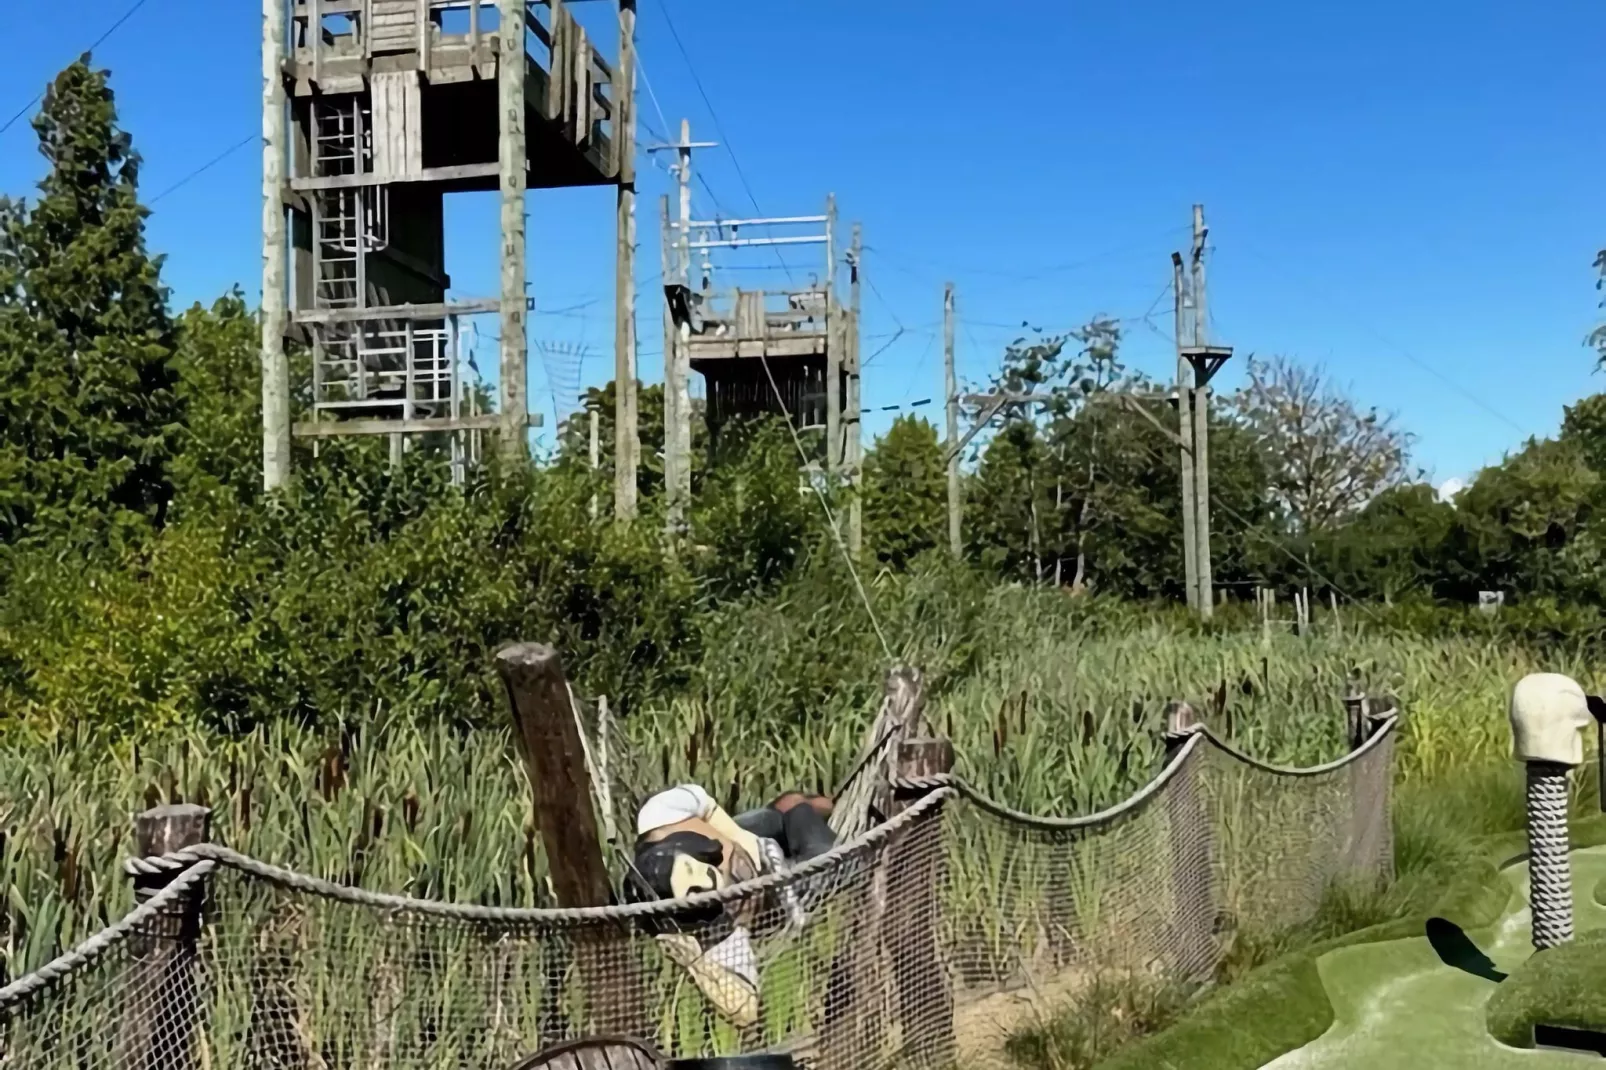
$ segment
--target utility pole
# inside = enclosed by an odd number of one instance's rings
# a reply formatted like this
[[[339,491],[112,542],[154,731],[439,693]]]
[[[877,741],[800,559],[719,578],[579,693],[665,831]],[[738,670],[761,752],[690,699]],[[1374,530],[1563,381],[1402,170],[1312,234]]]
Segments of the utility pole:
[[[1189,603],[1205,620],[1213,617],[1214,591],[1211,551],[1208,430],[1210,381],[1232,354],[1232,347],[1210,346],[1207,336],[1207,310],[1204,256],[1208,231],[1204,221],[1203,205],[1193,205],[1191,259],[1191,283],[1188,287],[1191,309],[1190,329],[1184,329],[1183,300],[1178,299],[1179,409],[1182,448],[1191,454],[1192,487],[1191,506],[1187,486],[1187,465],[1184,471],[1184,544],[1193,548],[1193,572],[1189,579]],[[1173,253],[1174,281],[1180,295],[1183,286],[1181,257]],[[1183,362],[1192,367],[1192,386],[1180,381],[1184,374]]]
[[[955,295],[953,282],[945,284],[944,299],[944,356],[946,411],[947,487],[948,534],[951,552],[955,559],[961,559],[963,555],[961,516],[961,491],[959,461],[959,401],[955,359],[954,332]]]
[[[1174,296],[1174,331],[1177,356],[1177,390],[1180,439],[1180,491],[1182,516],[1186,603],[1190,609],[1197,609],[1198,577],[1195,509],[1196,505],[1193,450],[1192,445],[1193,428],[1191,412],[1192,369],[1184,353],[1190,338],[1186,320],[1188,301],[1186,278],[1181,255],[1174,252],[1172,256]]]
[[[678,273],[671,265],[678,264],[679,252],[671,253],[671,232],[669,196],[665,194],[660,196],[661,272],[664,294],[662,309],[663,322],[664,396],[665,421],[664,428],[664,472],[666,503],[666,530],[673,537],[683,530],[687,502],[682,494],[681,468],[686,461],[678,449],[680,363],[678,359],[679,340],[669,297],[670,288],[678,279]]]
[[[1206,621],[1213,616],[1214,592],[1211,560],[1208,445],[1209,375],[1196,365],[1197,388],[1193,400],[1195,483],[1196,508],[1195,525],[1197,540],[1196,562],[1198,589],[1198,612]],[[1204,223],[1203,206],[1196,204],[1193,208],[1192,278],[1193,314],[1193,347],[1203,350],[1206,345],[1207,304],[1203,254],[1207,231]]]
[[[661,200],[665,334],[665,427],[664,442],[667,525],[672,535],[683,530],[690,497],[690,430],[689,363],[690,323],[683,316],[677,330],[671,304],[671,292],[678,289],[683,300],[690,301],[691,251],[690,245],[692,149],[712,147],[718,143],[691,141],[689,120],[682,119],[678,143],[648,146],[648,152],[674,149],[677,159],[672,168],[678,184],[678,222],[670,228],[667,195]],[[674,255],[669,252],[673,232]]]
[[[847,542],[851,554],[857,558],[862,548],[862,514],[861,485],[863,446],[862,439],[860,340],[861,322],[862,226],[854,222],[848,259],[850,274],[850,313],[847,328],[842,334],[847,340],[847,376],[845,406],[846,442],[845,468],[850,491]]]

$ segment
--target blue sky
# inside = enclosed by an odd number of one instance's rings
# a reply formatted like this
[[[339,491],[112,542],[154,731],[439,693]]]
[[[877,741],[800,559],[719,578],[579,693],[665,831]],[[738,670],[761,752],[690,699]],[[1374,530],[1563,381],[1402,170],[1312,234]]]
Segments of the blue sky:
[[[1211,228],[1213,338],[1244,353],[1284,353],[1324,365],[1365,402],[1394,410],[1420,438],[1416,456],[1438,481],[1468,475],[1531,435],[1553,432],[1566,402],[1602,387],[1581,339],[1597,321],[1591,259],[1606,240],[1606,207],[1596,186],[1606,148],[1598,130],[1598,42],[1606,38],[1606,7],[1585,0],[1509,3],[1181,4],[1172,0],[1002,4],[639,0],[644,143],[691,118],[694,137],[724,144],[699,154],[698,214],[812,214],[834,190],[844,222],[863,221],[866,242],[865,401],[871,411],[941,394],[941,283],[958,285],[960,376],[981,383],[1023,318],[1055,329],[1104,313],[1125,318],[1130,363],[1158,376],[1170,368],[1169,252],[1184,248],[1191,203],[1203,202]],[[195,170],[260,129],[259,5],[242,0],[149,0],[95,52],[112,72],[122,118],[146,159],[145,188],[156,201],[149,232],[178,301],[209,300],[234,283],[259,293],[259,150],[251,143],[197,175]],[[603,382],[612,370],[612,191],[535,192],[530,199],[531,402],[549,421],[578,384]],[[128,10],[134,0],[7,0],[0,12],[0,36],[33,43],[0,69],[0,123]],[[449,209],[449,267],[459,294],[495,292],[495,196],[463,198]],[[641,157],[641,376],[661,378],[656,201],[670,177]],[[0,191],[25,194],[42,166],[25,121],[0,136]],[[582,5],[612,54],[610,4]],[[772,257],[751,259],[753,280],[783,279]],[[870,411],[867,432],[881,431],[894,414]],[[794,251],[787,259],[801,278],[814,258]]]

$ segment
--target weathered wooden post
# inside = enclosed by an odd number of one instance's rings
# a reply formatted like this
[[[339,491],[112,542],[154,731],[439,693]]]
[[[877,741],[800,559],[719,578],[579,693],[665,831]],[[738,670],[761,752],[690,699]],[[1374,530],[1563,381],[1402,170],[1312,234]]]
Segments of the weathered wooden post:
[[[552,887],[560,908],[607,906],[614,897],[602,850],[583,747],[559,653],[547,644],[519,643],[502,648],[496,655],[497,668],[507,690],[519,753],[526,768],[532,792],[534,819],[543,843]],[[634,1033],[644,1027],[637,1005],[640,994],[627,941],[621,939],[609,956],[603,930],[582,925],[571,932],[596,1031]]]
[[[1393,867],[1392,844],[1391,799],[1393,771],[1391,740],[1376,744],[1376,751],[1370,757],[1351,762],[1347,769],[1351,819],[1344,849],[1344,865],[1349,873],[1373,881],[1382,881],[1391,876]],[[1392,697],[1373,698],[1353,682],[1344,699],[1348,748],[1352,754],[1368,746],[1389,719],[1397,715],[1397,706]]]
[[[837,901],[846,921],[827,984],[820,1046],[822,1067],[855,1067],[877,1061],[886,1051],[894,1020],[902,1022],[901,1052],[917,1065],[952,1066],[952,991],[940,957],[941,888],[945,873],[941,822],[928,818],[897,833],[884,849],[865,882]],[[865,770],[874,779],[844,796],[884,821],[914,804],[928,791],[903,782],[951,772],[954,752],[949,742],[923,735],[924,689],[919,672],[898,666],[888,673],[881,713],[877,719],[877,738],[884,746],[881,759]],[[856,824],[838,831],[849,838],[863,833]],[[917,1026],[923,1035],[909,1035]]]
[[[1597,723],[1596,743],[1597,747],[1597,783],[1598,805],[1601,812],[1606,812],[1606,700],[1599,696],[1589,695],[1586,700],[1589,711]]]
[[[1173,966],[1180,979],[1206,981],[1214,972],[1217,955],[1214,939],[1216,911],[1212,865],[1214,830],[1198,780],[1201,764],[1196,754],[1186,759],[1165,789],[1166,807],[1170,838],[1171,881],[1173,892]],[[1169,703],[1165,709],[1164,760],[1166,768],[1179,759],[1202,728],[1191,705],[1181,701]]]
[[[1350,751],[1358,749],[1367,739],[1370,700],[1353,678],[1343,700],[1346,713],[1346,737]]]
[[[912,1064],[939,1069],[956,1065],[952,980],[943,963],[941,934],[947,867],[940,806],[898,833],[888,852],[888,947],[891,954],[897,1014],[902,1030],[902,1051]],[[920,736],[901,740],[894,754],[895,772],[892,812],[894,817],[929,794],[934,788],[914,786],[909,782],[950,775],[955,763],[955,750],[949,739]]]
[[[130,938],[133,961],[122,994],[123,1005],[118,1037],[119,1065],[142,1070],[179,1070],[197,1065],[193,1045],[198,1008],[198,953],[205,879],[194,881]],[[170,804],[148,810],[135,817],[135,840],[140,857],[159,856],[208,842],[210,809],[192,804]],[[136,905],[146,904],[187,870],[179,869],[137,874],[133,880]]]

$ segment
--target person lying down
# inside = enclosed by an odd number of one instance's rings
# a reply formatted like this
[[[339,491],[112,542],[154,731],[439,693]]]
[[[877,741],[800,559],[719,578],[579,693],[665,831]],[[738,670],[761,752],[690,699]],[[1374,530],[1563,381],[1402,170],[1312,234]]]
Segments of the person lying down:
[[[835,846],[835,836],[826,820],[833,808],[830,798],[787,792],[769,805],[731,818],[698,784],[683,784],[649,797],[638,813],[634,865],[636,877],[656,899],[673,899],[718,890],[817,856]],[[759,968],[749,932],[755,901],[749,900],[735,913],[718,908],[699,929],[703,938],[684,932],[660,933],[655,936],[670,957],[689,972],[698,987],[720,1013],[741,1028],[756,1022],[759,1008]],[[801,908],[791,901],[795,922]]]

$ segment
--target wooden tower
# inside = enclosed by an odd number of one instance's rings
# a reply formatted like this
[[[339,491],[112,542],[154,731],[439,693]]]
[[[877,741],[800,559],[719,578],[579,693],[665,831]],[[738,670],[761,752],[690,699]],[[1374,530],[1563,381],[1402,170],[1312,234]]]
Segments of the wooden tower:
[[[621,48],[616,65],[603,60],[562,0],[264,0],[264,201],[263,302],[265,485],[275,488],[289,477],[290,437],[385,434],[397,458],[411,435],[445,436],[459,470],[475,456],[482,432],[494,430],[508,453],[522,454],[530,419],[526,387],[525,190],[611,184],[619,189],[616,353],[621,383],[635,384],[631,287],[634,235],[633,41],[635,0],[617,0]],[[492,190],[501,192],[499,293],[481,296],[453,296],[445,270],[444,200],[449,193]],[[496,413],[478,412],[460,374],[460,341],[466,317],[498,317],[500,395]],[[312,357],[311,418],[290,425],[286,341],[304,345]],[[634,438],[634,389],[621,391],[622,424]]]
[[[684,210],[679,222],[669,223],[665,207],[663,226],[668,404],[665,415],[682,426],[667,428],[668,462],[671,523],[677,522],[689,493],[688,466],[679,460],[689,448],[689,404],[683,399],[690,372],[701,373],[706,387],[705,419],[712,439],[732,420],[767,414],[786,415],[796,431],[823,431],[821,453],[806,462],[811,472],[825,471],[851,487],[857,483],[862,458],[859,350],[860,232],[856,225],[845,257],[848,293],[839,284],[839,241],[834,197],[828,197],[824,215],[697,221]],[[714,289],[707,257],[712,250],[797,245],[824,246],[822,269],[805,283],[778,290],[740,287]],[[851,495],[846,536],[856,550],[859,539],[858,502]],[[692,261],[699,253],[704,264],[694,284]]]

